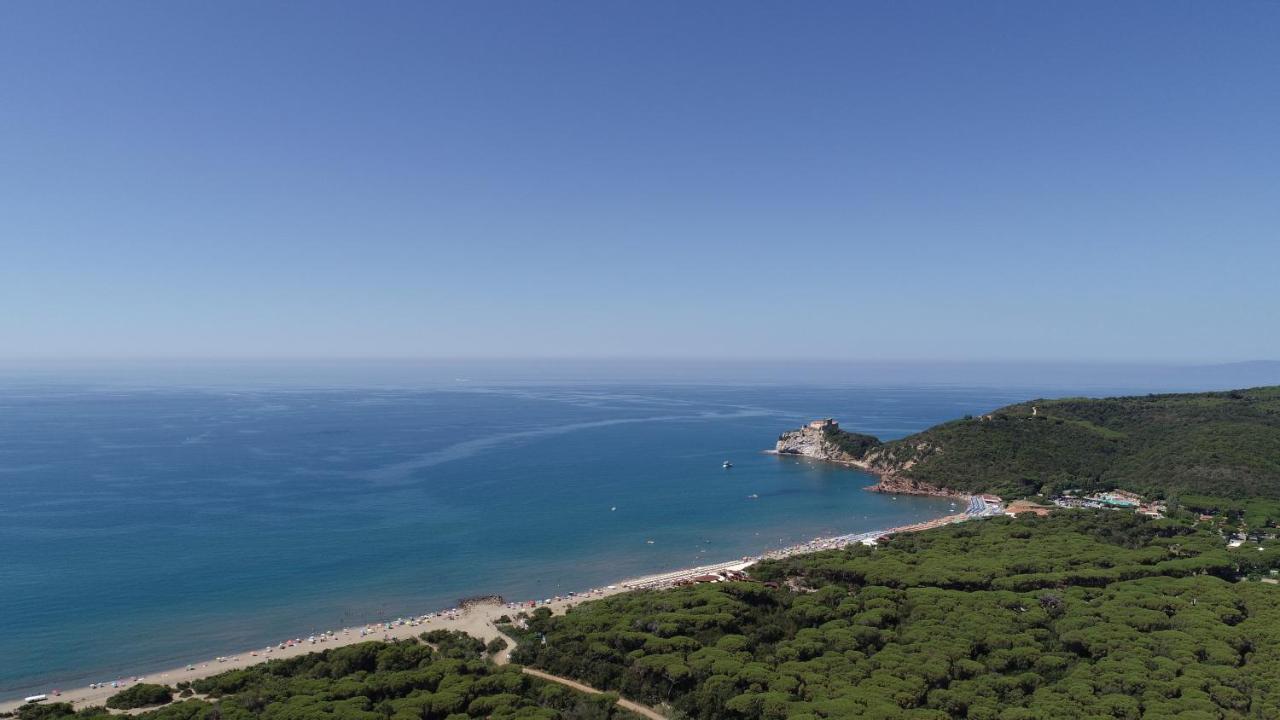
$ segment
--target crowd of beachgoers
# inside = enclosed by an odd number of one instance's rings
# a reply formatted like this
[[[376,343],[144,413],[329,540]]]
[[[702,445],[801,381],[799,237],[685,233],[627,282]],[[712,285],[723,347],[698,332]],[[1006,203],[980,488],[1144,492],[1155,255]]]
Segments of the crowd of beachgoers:
[[[520,602],[506,602],[494,596],[484,603],[470,600],[459,607],[386,621],[284,639],[265,647],[157,673],[116,678],[73,690],[51,690],[46,694],[49,701],[69,702],[78,707],[102,704],[110,696],[121,689],[140,682],[152,682],[172,685],[263,662],[371,640],[392,641],[412,638],[425,631],[437,628],[462,631],[486,641],[499,637],[498,622],[503,615],[513,618],[521,612],[546,607],[553,612],[561,612],[582,601],[635,590],[659,589],[701,582],[711,582],[742,577],[741,572],[757,561],[847,547],[857,543],[873,544],[880,539],[894,534],[924,530],[974,518],[1001,514],[1004,508],[992,499],[973,496],[965,498],[969,505],[961,512],[910,525],[815,539],[806,542],[735,560],[683,569],[636,578],[582,592]],[[0,712],[10,711],[24,703],[22,698],[0,703]]]

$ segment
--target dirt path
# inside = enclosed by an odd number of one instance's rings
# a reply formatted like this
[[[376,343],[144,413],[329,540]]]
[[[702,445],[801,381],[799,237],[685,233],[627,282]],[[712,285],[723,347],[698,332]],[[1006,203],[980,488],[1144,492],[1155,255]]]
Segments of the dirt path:
[[[589,694],[602,694],[602,691],[570,679],[553,675],[528,667],[521,668],[524,673],[541,679],[560,684],[575,690]],[[667,720],[664,716],[651,708],[620,697],[617,702],[618,706],[653,720]]]

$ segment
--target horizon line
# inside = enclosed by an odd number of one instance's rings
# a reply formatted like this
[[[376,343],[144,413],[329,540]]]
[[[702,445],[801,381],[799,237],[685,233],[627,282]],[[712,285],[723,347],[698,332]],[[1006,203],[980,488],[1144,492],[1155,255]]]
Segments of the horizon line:
[[[860,357],[764,356],[743,357],[704,355],[644,355],[540,355],[518,356],[482,355],[155,355],[42,355],[0,356],[0,365],[59,363],[71,364],[94,363],[177,363],[188,362],[233,363],[261,362],[267,363],[308,362],[341,363],[424,363],[483,362],[498,363],[521,362],[598,363],[731,363],[740,365],[758,363],[788,363],[810,365],[1005,365],[1009,364],[1087,366],[1111,365],[1116,366],[1203,367],[1280,364],[1280,359],[1262,357],[1242,359],[1189,359],[1083,358],[1061,359],[1036,357],[980,358]]]

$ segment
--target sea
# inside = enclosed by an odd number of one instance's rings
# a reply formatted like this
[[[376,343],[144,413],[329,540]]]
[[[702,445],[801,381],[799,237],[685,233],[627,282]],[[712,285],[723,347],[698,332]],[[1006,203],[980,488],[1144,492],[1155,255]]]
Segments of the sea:
[[[0,699],[140,675],[317,632],[449,608],[463,597],[486,593],[524,601],[602,586],[630,577],[737,558],[821,536],[907,524],[950,512],[947,499],[867,493],[875,478],[847,468],[767,453],[781,432],[818,417],[837,417],[843,426],[887,439],[1053,391],[980,387],[852,387],[538,382],[479,384],[461,379],[431,387],[122,385],[27,382],[0,386]]]

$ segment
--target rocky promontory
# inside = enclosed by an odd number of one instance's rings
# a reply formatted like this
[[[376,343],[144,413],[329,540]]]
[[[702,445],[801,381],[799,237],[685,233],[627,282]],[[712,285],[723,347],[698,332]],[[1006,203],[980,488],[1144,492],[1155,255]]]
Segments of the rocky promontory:
[[[914,447],[911,459],[899,460],[885,443],[873,436],[841,430],[836,419],[828,418],[813,421],[798,429],[782,433],[778,439],[774,452],[781,455],[797,455],[855,467],[878,476],[879,482],[869,490],[890,493],[946,496],[955,494],[953,491],[909,478],[906,474],[919,458],[930,454],[934,449],[927,447]]]
[[[775,449],[776,454],[800,455],[826,461],[857,465],[861,467],[868,451],[882,444],[880,440],[872,436],[846,432],[840,429],[836,420],[828,418],[813,421],[796,430],[785,432],[779,436]]]

